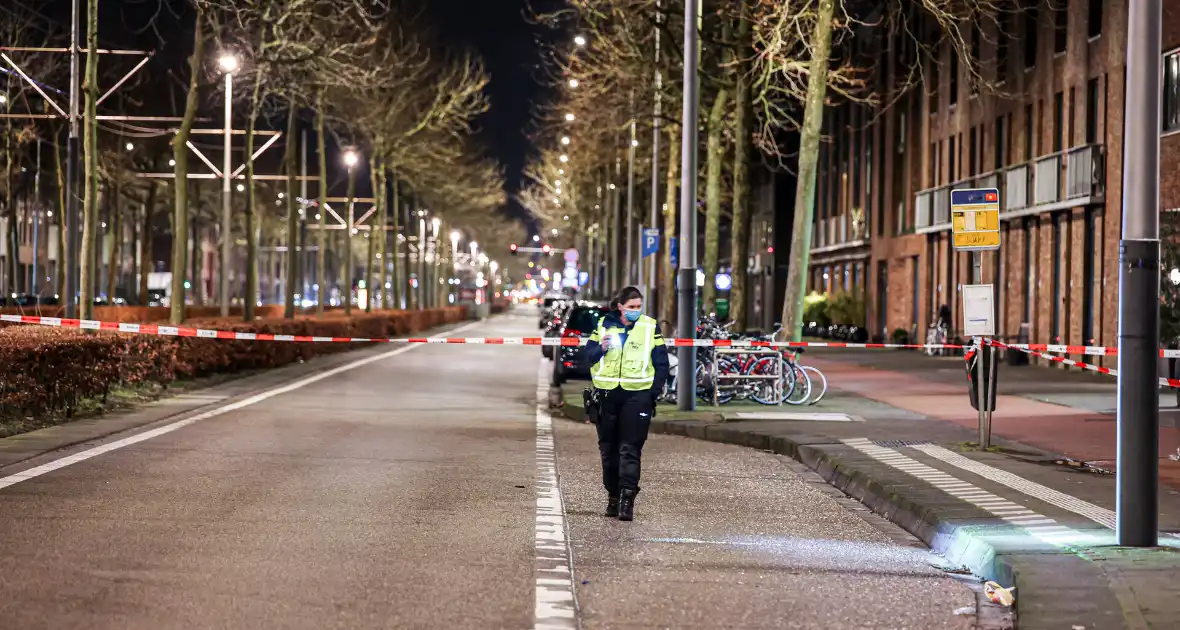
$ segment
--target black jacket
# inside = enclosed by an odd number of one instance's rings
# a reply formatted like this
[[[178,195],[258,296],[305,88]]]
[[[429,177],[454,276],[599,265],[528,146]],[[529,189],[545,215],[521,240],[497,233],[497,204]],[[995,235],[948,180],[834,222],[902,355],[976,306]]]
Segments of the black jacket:
[[[668,378],[670,370],[667,347],[662,343],[653,347],[651,353],[651,363],[654,369],[654,385],[652,389],[653,393],[659,393]],[[585,349],[588,361],[591,366],[597,364],[607,352],[598,342],[591,339]],[[618,311],[613,311],[605,315],[601,325],[608,327],[622,327],[631,330]],[[662,334],[657,322],[653,339],[662,340]]]

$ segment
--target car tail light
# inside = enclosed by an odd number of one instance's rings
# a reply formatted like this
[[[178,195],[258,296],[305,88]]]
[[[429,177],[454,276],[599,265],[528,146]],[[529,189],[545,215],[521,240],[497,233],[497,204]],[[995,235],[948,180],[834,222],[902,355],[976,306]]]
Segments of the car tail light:
[[[570,368],[574,367],[574,363],[569,361],[562,362],[564,367]]]
[[[565,338],[580,338],[584,334],[577,330],[573,329],[566,329],[562,336]]]

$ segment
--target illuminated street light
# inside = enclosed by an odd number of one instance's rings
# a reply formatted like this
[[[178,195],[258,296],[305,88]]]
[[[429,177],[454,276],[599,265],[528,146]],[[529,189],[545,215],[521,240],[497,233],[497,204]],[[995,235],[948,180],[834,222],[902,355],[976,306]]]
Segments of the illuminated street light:
[[[560,179],[554,181],[556,186],[560,186],[562,182],[561,181]]]
[[[236,188],[238,192],[244,192],[245,190],[245,185],[240,183],[238,183]]]
[[[570,79],[568,83],[571,88],[577,88],[580,82],[576,79]]]
[[[170,167],[174,167],[175,165],[176,164],[174,159],[170,159],[169,161],[169,165]]]
[[[344,153],[343,159],[345,164],[350,168],[356,166],[359,160],[359,157],[356,152],[352,150],[349,150]]]
[[[639,145],[639,144],[638,140],[632,140],[632,146],[634,147],[638,147]]]
[[[566,121],[574,121],[576,116],[572,113],[567,113],[565,116]]]
[[[568,161],[568,155],[562,154],[559,159],[563,163],[569,162]]]
[[[560,169],[560,167],[558,171],[560,173],[558,174],[564,175],[565,173],[564,169]]]
[[[558,229],[554,228],[551,232],[553,236],[557,236],[558,234]]]
[[[130,142],[126,143],[125,147],[127,151],[133,151],[134,149],[134,144]]]
[[[587,42],[584,36],[579,35],[574,38],[575,44],[580,47],[585,46]]]
[[[570,138],[567,136],[561,138],[561,144],[565,145],[569,145],[570,143]]]
[[[609,189],[613,190],[616,188],[615,184],[611,183],[609,186]]]
[[[540,238],[539,235],[534,235],[531,239],[535,242],[539,242]]]
[[[8,101],[7,96],[3,94],[0,94],[0,105],[6,105]]]
[[[223,72],[230,73],[234,72],[238,67],[238,61],[235,55],[229,54],[224,54],[219,59],[219,66]]]

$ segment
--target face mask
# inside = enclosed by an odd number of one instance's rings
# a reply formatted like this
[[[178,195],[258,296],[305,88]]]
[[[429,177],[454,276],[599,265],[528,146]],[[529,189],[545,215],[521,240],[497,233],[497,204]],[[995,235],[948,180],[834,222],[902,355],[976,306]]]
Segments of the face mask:
[[[623,313],[624,316],[627,321],[633,323],[637,321],[642,314],[640,310],[624,310]]]

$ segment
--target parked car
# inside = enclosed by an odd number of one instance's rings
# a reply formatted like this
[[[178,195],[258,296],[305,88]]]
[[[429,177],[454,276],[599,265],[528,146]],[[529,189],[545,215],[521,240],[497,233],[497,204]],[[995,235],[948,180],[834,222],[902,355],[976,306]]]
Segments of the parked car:
[[[587,302],[579,302],[569,310],[563,321],[560,338],[588,339],[597,330],[600,320],[611,311],[606,305]],[[558,358],[555,366],[554,380],[558,385],[572,379],[586,380],[590,378],[590,365],[586,356],[584,344],[577,346],[561,346],[555,354]]]
[[[539,304],[539,313],[540,311],[538,326],[541,329],[545,329],[552,320],[556,318],[555,313],[555,309],[560,305],[570,300],[562,294],[547,294]]]
[[[551,315],[549,321],[545,324],[544,329],[543,337],[548,338],[555,338],[560,336],[565,316],[574,305],[573,301],[561,301],[554,304],[551,310]],[[542,354],[547,359],[553,359],[554,355],[554,346],[546,346],[542,345]]]

